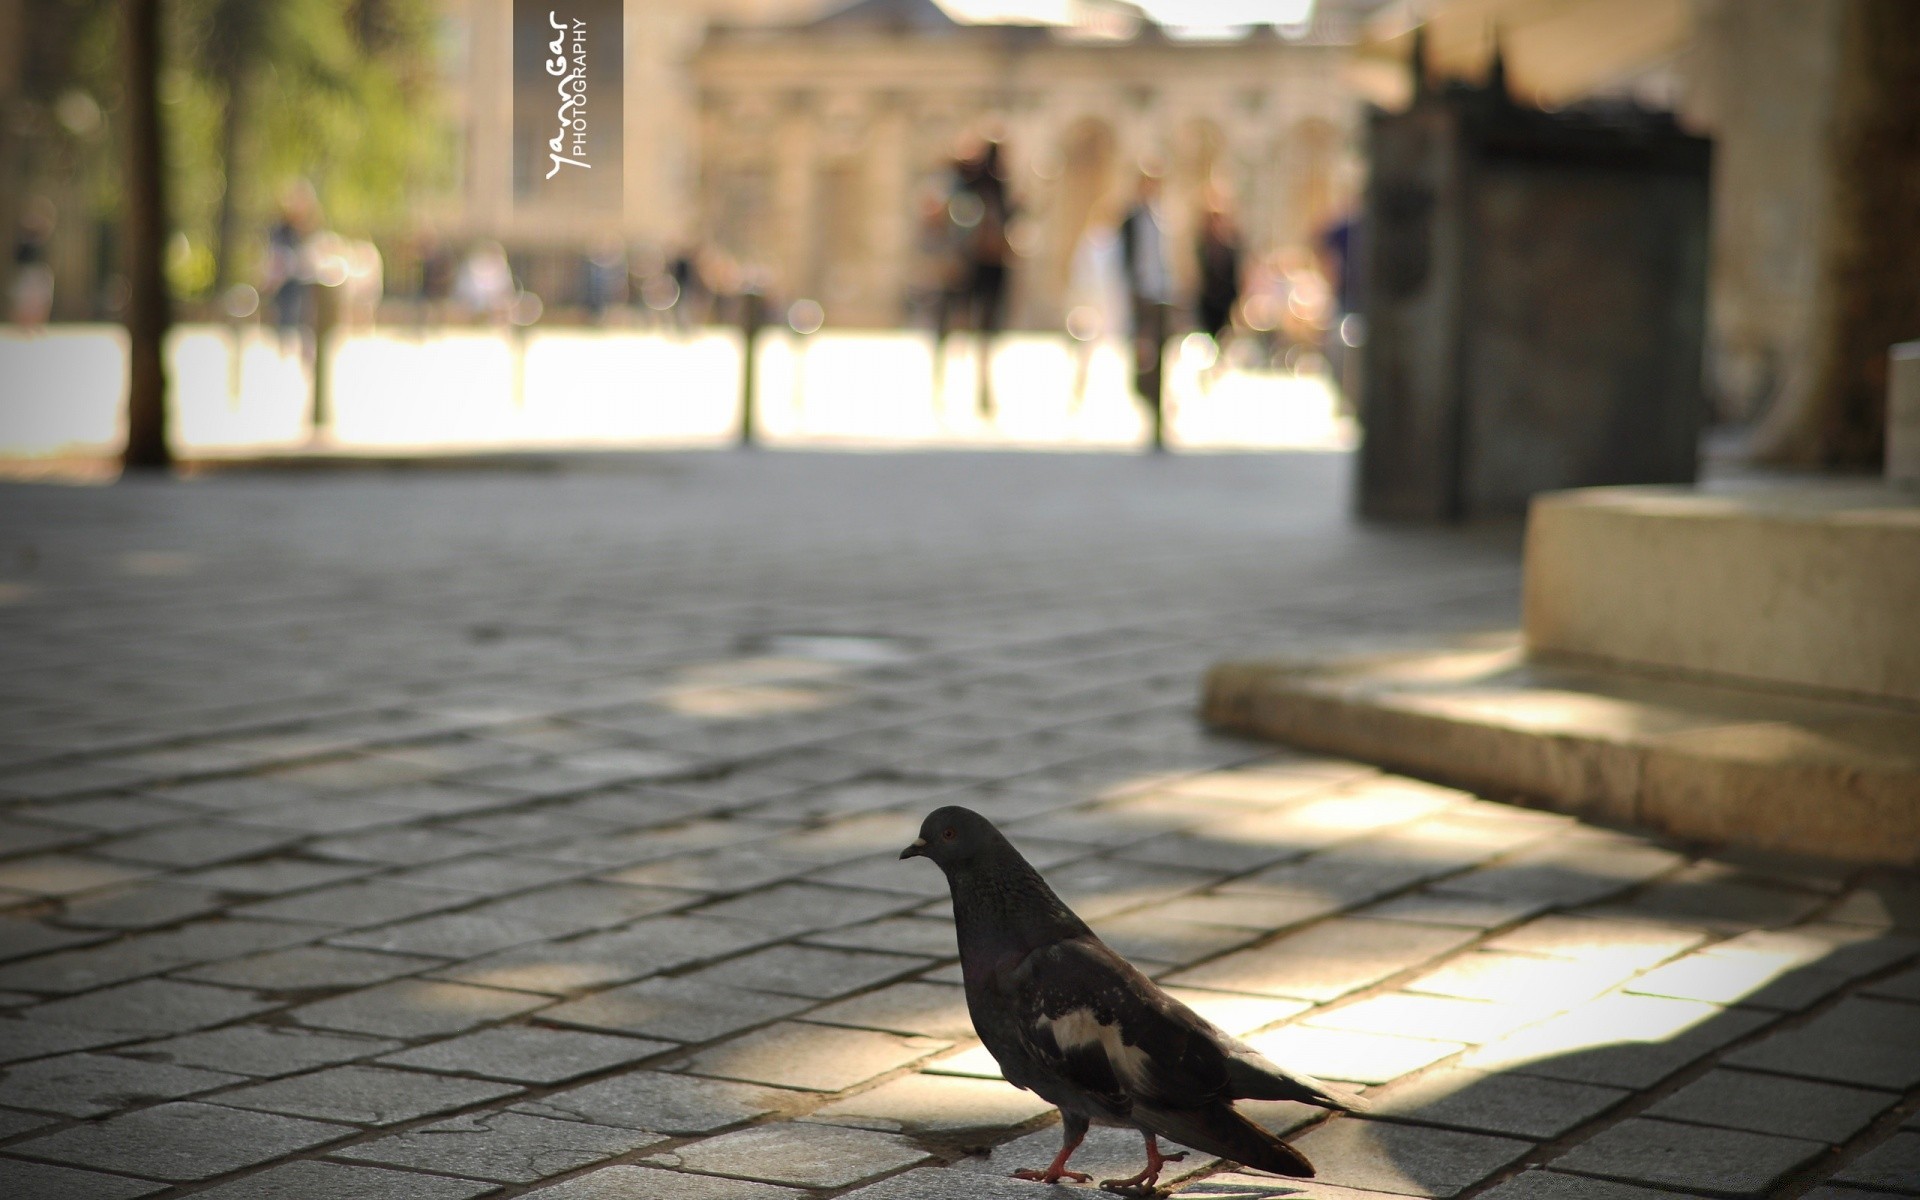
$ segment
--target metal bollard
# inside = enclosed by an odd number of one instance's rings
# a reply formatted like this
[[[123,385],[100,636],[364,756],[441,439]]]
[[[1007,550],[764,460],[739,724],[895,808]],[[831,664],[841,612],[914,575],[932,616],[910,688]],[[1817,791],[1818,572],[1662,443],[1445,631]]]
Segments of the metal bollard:
[[[757,287],[749,286],[740,295],[740,318],[743,352],[739,434],[738,443],[741,448],[753,448],[756,442],[755,390],[755,365],[757,338],[763,322],[764,297]]]

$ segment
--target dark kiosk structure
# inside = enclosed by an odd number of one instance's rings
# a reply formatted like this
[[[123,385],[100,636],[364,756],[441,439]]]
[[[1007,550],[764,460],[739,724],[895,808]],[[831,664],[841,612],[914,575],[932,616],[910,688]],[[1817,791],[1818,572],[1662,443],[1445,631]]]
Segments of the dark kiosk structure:
[[[1373,114],[1362,251],[1366,331],[1359,408],[1364,430],[1358,501],[1362,515],[1390,519],[1447,520],[1521,512],[1536,492],[1575,486],[1693,481],[1704,405],[1701,378],[1705,320],[1710,142],[1678,130],[1671,115],[1620,104],[1545,112],[1512,101],[1497,54],[1486,87],[1419,85],[1406,112]]]

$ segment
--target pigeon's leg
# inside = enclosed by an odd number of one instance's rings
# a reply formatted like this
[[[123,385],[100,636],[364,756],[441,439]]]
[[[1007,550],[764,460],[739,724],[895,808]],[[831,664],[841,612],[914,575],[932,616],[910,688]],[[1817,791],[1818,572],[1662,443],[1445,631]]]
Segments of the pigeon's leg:
[[[1147,1167],[1134,1177],[1102,1181],[1101,1188],[1117,1194],[1136,1195],[1156,1195],[1155,1184],[1165,1164],[1184,1160],[1188,1153],[1184,1151],[1169,1155],[1160,1153],[1155,1134],[1143,1131],[1148,1157]]]
[[[1013,1171],[1014,1177],[1052,1185],[1064,1177],[1080,1184],[1092,1179],[1088,1174],[1067,1169],[1065,1164],[1084,1139],[1091,1123],[1086,1116],[1062,1110],[1063,1120],[1063,1142],[1061,1150],[1046,1170],[1020,1169]]]

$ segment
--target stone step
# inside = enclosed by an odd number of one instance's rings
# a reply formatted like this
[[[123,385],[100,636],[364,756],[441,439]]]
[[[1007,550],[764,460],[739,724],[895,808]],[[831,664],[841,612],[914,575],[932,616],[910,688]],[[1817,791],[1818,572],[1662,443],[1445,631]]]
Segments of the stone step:
[[[1920,705],[1920,494],[1871,482],[1764,482],[1706,490],[1658,487],[1596,488],[1537,496],[1530,513],[1525,566],[1525,625],[1529,650],[1724,677],[1728,681],[1831,689],[1868,699]]]
[[[1211,668],[1204,685],[1204,718],[1217,727],[1362,760],[1504,798],[1516,798],[1610,823],[1646,826],[1687,838],[1864,862],[1920,863],[1920,710],[1832,699],[1815,693],[1718,685],[1639,671],[1527,658],[1515,633],[1413,651],[1330,661],[1228,661]]]

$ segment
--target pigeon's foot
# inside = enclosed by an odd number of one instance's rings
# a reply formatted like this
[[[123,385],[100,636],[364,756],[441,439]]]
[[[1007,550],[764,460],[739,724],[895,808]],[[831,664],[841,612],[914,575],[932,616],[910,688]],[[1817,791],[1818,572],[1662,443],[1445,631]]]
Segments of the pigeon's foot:
[[[1135,1176],[1124,1179],[1104,1180],[1100,1185],[1103,1190],[1119,1195],[1133,1197],[1153,1197],[1165,1195],[1164,1191],[1156,1186],[1158,1177],[1166,1163],[1182,1161],[1188,1156],[1185,1151],[1169,1155],[1162,1154],[1153,1135],[1145,1135],[1148,1162],[1146,1168]]]
[[[1091,1182],[1091,1176],[1086,1173],[1070,1170],[1056,1164],[1046,1169],[1016,1169],[1011,1175],[1016,1178],[1048,1184],[1055,1184],[1064,1178],[1077,1183]]]

